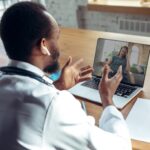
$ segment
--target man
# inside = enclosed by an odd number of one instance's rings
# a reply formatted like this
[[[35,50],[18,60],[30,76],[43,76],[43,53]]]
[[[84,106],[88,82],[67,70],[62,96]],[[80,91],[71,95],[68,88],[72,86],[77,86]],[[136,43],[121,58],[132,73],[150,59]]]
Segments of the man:
[[[122,115],[115,107],[112,101],[112,97],[122,78],[122,71],[120,67],[115,76],[110,79],[108,77],[108,66],[105,66],[103,77],[99,88],[104,110],[98,127],[94,126],[94,121],[84,113],[79,102],[68,92],[66,91],[77,83],[91,78],[92,67],[88,66],[81,68],[80,67],[82,60],[72,63],[72,58],[70,57],[64,66],[60,77],[57,81],[53,82],[45,76],[42,70],[48,66],[52,67],[56,66],[59,55],[58,41],[60,32],[57,24],[55,20],[46,10],[42,5],[31,2],[21,2],[12,6],[6,10],[1,19],[0,32],[7,54],[11,60],[8,66],[4,68],[1,68],[0,85],[0,149],[3,150],[71,150],[131,150],[131,143],[128,131]]]

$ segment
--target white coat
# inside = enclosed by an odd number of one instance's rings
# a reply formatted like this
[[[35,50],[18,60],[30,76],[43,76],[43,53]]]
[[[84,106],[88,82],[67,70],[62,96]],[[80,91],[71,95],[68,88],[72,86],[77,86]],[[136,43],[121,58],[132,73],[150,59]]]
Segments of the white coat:
[[[18,147],[23,147],[30,150],[131,150],[131,143],[129,133],[125,122],[121,113],[113,106],[109,106],[105,108],[99,121],[99,127],[94,125],[95,120],[91,117],[86,115],[84,111],[82,110],[80,102],[73,97],[68,91],[60,91],[53,86],[52,80],[46,77],[42,71],[38,68],[30,64],[24,62],[16,61],[12,60],[9,65],[17,67],[31,71],[37,74],[52,85],[48,86],[32,78],[18,75],[1,75],[0,78],[0,150],[10,150],[20,148]]]

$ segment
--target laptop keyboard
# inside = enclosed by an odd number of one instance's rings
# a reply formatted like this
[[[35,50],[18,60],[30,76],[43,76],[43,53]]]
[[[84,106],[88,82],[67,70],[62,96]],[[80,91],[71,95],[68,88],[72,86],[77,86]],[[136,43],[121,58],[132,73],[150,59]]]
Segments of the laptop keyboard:
[[[82,84],[84,86],[92,88],[98,90],[98,87],[100,80],[99,78],[92,78],[92,79],[87,81]]]
[[[116,95],[124,97],[127,97],[131,94],[136,90],[136,88],[128,85],[122,84],[120,84],[117,89],[115,93]],[[92,78],[92,79],[83,83],[82,85],[88,87],[98,90],[98,87],[100,80],[99,78]]]

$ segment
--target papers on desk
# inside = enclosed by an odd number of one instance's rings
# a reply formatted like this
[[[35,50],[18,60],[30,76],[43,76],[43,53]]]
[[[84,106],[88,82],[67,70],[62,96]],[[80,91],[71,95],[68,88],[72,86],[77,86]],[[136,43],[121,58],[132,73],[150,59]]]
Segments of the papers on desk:
[[[126,120],[130,133],[132,139],[148,142],[150,142],[150,100],[142,99],[139,98],[135,103],[128,115]]]

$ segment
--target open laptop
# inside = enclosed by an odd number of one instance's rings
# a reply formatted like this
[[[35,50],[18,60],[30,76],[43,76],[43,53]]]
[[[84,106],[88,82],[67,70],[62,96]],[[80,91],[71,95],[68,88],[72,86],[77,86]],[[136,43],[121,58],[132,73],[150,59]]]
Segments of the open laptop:
[[[144,84],[145,77],[147,68],[150,50],[150,45],[145,45],[145,44],[129,42],[115,40],[100,38],[97,40],[97,44],[96,48],[94,61],[93,65],[94,71],[92,77],[92,79],[84,82],[79,83],[69,90],[73,95],[81,97],[97,103],[101,103],[100,96],[98,90],[98,85],[100,81],[102,74],[103,67],[105,63],[109,63],[111,69],[111,67],[113,68],[112,62],[120,63],[119,60],[115,61],[114,60],[119,58],[117,57],[121,48],[121,47],[126,46],[128,47],[128,53],[129,71],[125,71],[123,75],[124,76],[124,80],[122,80],[114,96],[113,97],[113,101],[116,107],[120,109],[122,109],[125,105],[131,101],[133,97],[134,97],[141,91]],[[124,57],[125,69],[126,67],[127,63],[127,59],[125,58]],[[117,65],[115,66],[116,65],[113,66],[117,67]]]

